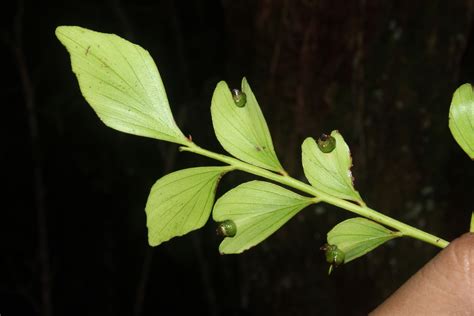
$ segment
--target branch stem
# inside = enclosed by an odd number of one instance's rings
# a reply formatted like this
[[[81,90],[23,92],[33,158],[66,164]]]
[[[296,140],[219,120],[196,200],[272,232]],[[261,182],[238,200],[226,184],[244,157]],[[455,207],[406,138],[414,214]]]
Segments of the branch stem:
[[[180,147],[180,151],[185,151],[190,152],[216,160],[230,165],[239,170],[259,176],[298,190],[305,193],[318,198],[320,201],[328,203],[379,223],[397,230],[404,236],[411,237],[444,249],[450,242],[392,218],[376,211],[364,205],[359,205],[327,194],[308,184],[286,175],[282,175],[244,162],[235,158],[213,152],[200,147],[191,141],[187,146]]]

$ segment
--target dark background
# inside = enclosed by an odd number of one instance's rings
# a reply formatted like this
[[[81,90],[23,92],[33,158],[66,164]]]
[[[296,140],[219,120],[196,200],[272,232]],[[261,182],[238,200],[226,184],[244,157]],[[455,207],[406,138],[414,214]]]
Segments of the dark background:
[[[159,67],[172,108],[181,129],[203,147],[222,152],[212,132],[209,108],[213,90],[218,80],[226,80],[236,87],[245,74],[251,84],[269,124],[279,157],[292,176],[303,179],[299,147],[304,138],[339,129],[352,149],[357,187],[369,206],[449,240],[467,231],[472,206],[474,166],[453,140],[448,128],[448,111],[452,93],[461,83],[473,81],[474,67],[473,1],[336,1],[332,0],[230,1],[138,1],[112,0],[101,3],[96,1],[71,1],[13,2],[12,9],[2,9],[1,48],[2,187],[2,208],[0,212],[0,315],[38,315],[363,315],[375,307],[439,251],[432,246],[408,238],[392,241],[368,255],[338,269],[330,277],[320,248],[329,229],[352,214],[322,204],[306,209],[263,243],[241,255],[220,256],[212,220],[202,229],[152,249],[147,245],[144,207],[150,187],[160,176],[184,167],[217,163],[188,153],[178,154],[175,145],[119,133],[103,125],[82,97],[70,66],[69,56],[53,34],[57,25],[78,25],[104,32],[116,33],[148,49]],[[235,172],[225,177],[219,188],[218,195],[250,177]]]

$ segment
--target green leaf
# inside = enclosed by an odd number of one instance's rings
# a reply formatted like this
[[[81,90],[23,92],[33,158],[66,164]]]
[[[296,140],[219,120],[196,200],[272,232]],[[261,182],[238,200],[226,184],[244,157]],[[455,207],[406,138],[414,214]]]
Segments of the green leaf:
[[[228,86],[224,81],[218,83],[212,98],[211,111],[214,129],[218,140],[225,150],[237,158],[254,165],[278,172],[285,173],[275,153],[270,133],[262,112],[252,91],[245,78],[242,79],[242,91],[246,96],[246,100],[245,105],[237,105],[233,98]]]
[[[347,263],[369,252],[389,240],[398,237],[402,237],[401,233],[394,232],[375,222],[364,218],[359,217],[357,218],[352,218],[344,221],[335,226],[327,235],[328,244],[337,246],[345,255],[344,263]]]
[[[302,160],[304,172],[306,177],[312,186],[325,193],[338,198],[355,201],[363,205],[363,200],[353,186],[353,180],[351,171],[352,161],[349,149],[342,136],[338,131],[333,131],[331,134],[335,141],[335,149],[327,153],[322,151],[318,146],[316,142],[313,138],[306,138],[302,145]]]
[[[470,228],[470,232],[474,233],[474,211],[471,216]]]
[[[189,232],[202,227],[208,220],[212,207],[218,182],[223,175],[232,169],[232,167],[196,167],[177,171],[169,174],[159,179],[152,187],[146,206],[149,245],[155,246],[172,238],[177,236],[181,236]]]
[[[455,91],[452,100],[449,113],[449,127],[454,138],[461,148],[468,154],[471,159],[474,159],[474,93],[471,84],[463,84]]]
[[[56,29],[56,36],[67,49],[71,57],[72,68],[77,77],[82,94],[103,122],[108,126],[123,132],[183,144],[187,144],[187,139],[176,125],[168,103],[167,96],[157,68],[152,58],[146,50],[113,34],[101,33],[75,26],[61,26]]]
[[[235,224],[236,229],[236,233],[234,237],[226,237],[219,246],[219,251],[223,254],[231,254],[240,253],[256,245],[268,237],[302,209],[312,203],[316,203],[314,199],[302,196],[277,185],[268,182],[258,181],[251,181],[242,184],[231,190],[218,199],[214,207],[213,214],[213,219],[218,222],[231,221]]]

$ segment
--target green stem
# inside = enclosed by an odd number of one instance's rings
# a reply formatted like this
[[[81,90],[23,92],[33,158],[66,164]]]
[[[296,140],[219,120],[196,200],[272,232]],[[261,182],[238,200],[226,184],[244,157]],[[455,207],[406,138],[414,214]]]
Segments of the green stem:
[[[244,162],[240,160],[204,149],[191,142],[185,147],[180,147],[180,151],[187,151],[214,159],[230,165],[239,170],[259,176],[279,183],[316,197],[321,201],[334,205],[392,228],[398,230],[403,236],[407,236],[418,239],[441,248],[445,248],[449,242],[438,237],[425,232],[378,212],[364,205],[358,205],[348,201],[327,194],[310,185],[286,175],[277,174],[273,172]]]

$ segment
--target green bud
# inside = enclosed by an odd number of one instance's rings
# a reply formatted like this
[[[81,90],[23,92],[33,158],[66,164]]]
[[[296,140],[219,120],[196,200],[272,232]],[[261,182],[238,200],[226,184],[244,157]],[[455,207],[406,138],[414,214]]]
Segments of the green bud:
[[[318,137],[317,144],[320,150],[324,153],[328,153],[332,152],[335,148],[336,144],[336,140],[333,136],[325,134],[322,134],[319,138]]]
[[[234,237],[236,234],[237,228],[233,220],[227,220],[219,223],[217,228],[216,231],[219,236],[230,237]]]
[[[232,96],[236,106],[240,107],[244,107],[246,104],[247,99],[246,98],[246,94],[240,90],[238,89],[232,89]]]

